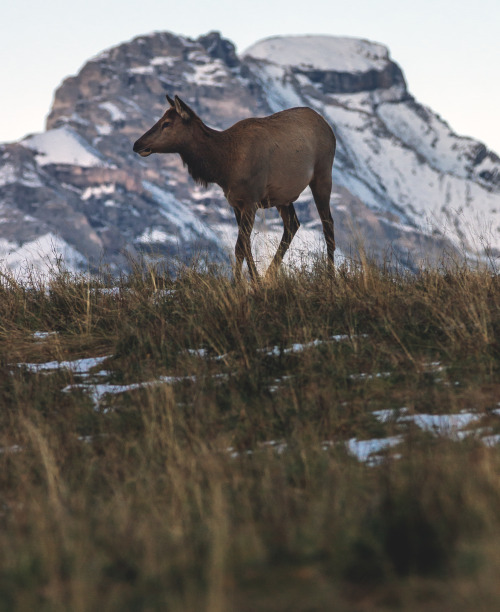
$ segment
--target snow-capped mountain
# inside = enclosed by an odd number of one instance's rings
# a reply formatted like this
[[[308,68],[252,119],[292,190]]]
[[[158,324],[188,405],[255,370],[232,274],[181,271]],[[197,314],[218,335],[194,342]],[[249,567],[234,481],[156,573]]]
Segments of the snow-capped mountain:
[[[408,92],[402,72],[384,46],[364,40],[319,36],[273,38],[256,43],[238,58],[233,44],[214,32],[195,40],[169,33],[154,33],[114,47],[89,60],[76,76],[66,79],[56,91],[46,130],[18,142],[0,145],[0,261],[17,270],[24,257],[31,261],[64,255],[72,267],[89,268],[105,263],[113,271],[127,270],[130,255],[174,256],[186,259],[202,250],[218,258],[232,252],[237,231],[233,213],[217,185],[205,190],[191,181],[178,156],[155,155],[143,160],[132,152],[132,144],[166,110],[165,93],[181,95],[209,125],[222,130],[243,117],[263,115],[293,106],[312,106],[333,125],[338,141],[332,198],[337,244],[345,255],[355,254],[360,244],[379,259],[391,252],[411,267],[423,259],[436,259],[445,247],[480,252],[486,247],[500,250],[500,159],[478,142],[455,135],[442,119],[416,102]],[[302,225],[294,241],[295,253],[323,247],[321,225],[308,189],[296,206]],[[263,261],[281,238],[282,226],[276,211],[267,210],[258,224],[255,241]]]
[[[408,93],[402,73],[390,59],[386,47],[363,40],[323,37],[291,37],[264,40],[247,50],[246,57],[256,79],[261,83],[274,111],[290,103],[312,106],[321,112],[335,128],[338,142],[338,152],[333,174],[335,181],[351,191],[373,210],[393,212],[401,223],[442,233],[469,249],[480,250],[481,246],[500,247],[500,159],[481,144],[471,139],[457,136],[441,118],[420,104]]]

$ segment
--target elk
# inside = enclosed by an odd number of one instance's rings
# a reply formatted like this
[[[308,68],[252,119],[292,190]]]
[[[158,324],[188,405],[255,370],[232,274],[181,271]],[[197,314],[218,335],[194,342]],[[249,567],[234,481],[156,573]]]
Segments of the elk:
[[[208,127],[187,104],[177,96],[173,99],[167,95],[167,100],[170,106],[158,122],[134,143],[133,150],[143,157],[156,153],[178,153],[193,179],[204,186],[214,182],[221,187],[228,202],[234,211],[238,227],[238,236],[235,248],[235,279],[240,280],[245,258],[252,281],[258,281],[258,274],[251,250],[250,238],[257,208],[277,207],[284,225],[283,236],[268,271],[277,270],[300,225],[293,204],[306,187],[310,186],[322,224],[329,260],[333,265],[335,245],[333,220],[330,209],[330,197],[332,185],[332,168],[336,146],[336,140],[332,129],[323,117],[308,107],[299,107],[281,111],[266,117],[244,119],[225,130],[219,131]]]

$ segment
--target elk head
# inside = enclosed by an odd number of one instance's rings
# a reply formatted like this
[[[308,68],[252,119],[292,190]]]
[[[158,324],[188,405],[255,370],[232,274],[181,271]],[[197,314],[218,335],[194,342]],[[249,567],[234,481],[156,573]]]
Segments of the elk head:
[[[174,100],[167,95],[166,97],[170,107],[158,122],[142,136],[136,141],[133,147],[133,151],[144,157],[148,156],[153,153],[178,153],[182,151],[183,145],[190,140],[193,119],[199,119],[193,110],[176,95]]]

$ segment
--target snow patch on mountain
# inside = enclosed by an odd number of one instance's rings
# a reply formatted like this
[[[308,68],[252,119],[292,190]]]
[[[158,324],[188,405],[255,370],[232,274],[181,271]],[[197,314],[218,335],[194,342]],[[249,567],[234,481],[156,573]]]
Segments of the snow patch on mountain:
[[[20,245],[0,237],[0,268],[8,269],[11,274],[19,281],[42,280],[49,278],[52,272],[57,266],[59,261],[63,261],[65,268],[72,270],[82,269],[86,264],[86,258],[61,238],[49,232],[36,239]]]
[[[193,72],[184,74],[184,78],[190,83],[192,83],[198,86],[207,85],[215,87],[223,87],[228,76],[228,72],[226,68],[220,60],[211,60],[208,58],[203,58],[210,60],[198,63],[193,66]]]
[[[261,86],[266,95],[266,99],[271,111],[276,112],[289,108],[304,105],[304,99],[300,92],[297,91],[299,84],[298,78],[293,76],[285,67],[278,65],[265,62],[260,64],[258,69],[253,69],[255,75],[258,79]]]
[[[120,121],[126,119],[126,115],[119,109],[117,105],[113,103],[108,101],[100,104],[99,106],[108,112],[112,121]]]
[[[176,242],[173,236],[162,229],[163,228],[152,227],[147,229],[137,238],[137,242],[145,244],[156,244],[168,242]]]
[[[294,66],[304,69],[316,69],[324,71],[347,72],[366,72],[370,70],[382,70],[388,63],[388,49],[382,45],[361,39],[345,37],[319,36],[289,36],[287,37],[273,37],[258,42],[247,49],[243,55],[285,66]]]
[[[431,166],[440,172],[453,174],[461,178],[470,178],[474,171],[472,163],[477,157],[481,145],[471,139],[460,137],[453,133],[448,124],[430,111],[412,102],[394,104],[388,103],[377,106],[376,113],[382,120],[386,128],[397,138],[406,145],[424,157]],[[475,176],[477,180],[481,181],[481,176]]]
[[[462,248],[482,251],[487,245],[500,248],[500,201],[499,194],[470,179],[465,158],[471,147],[470,140],[453,135],[446,125],[434,117],[429,125],[401,103],[387,105],[380,113],[380,122],[375,115],[345,109],[334,104],[323,107],[323,112],[335,127],[339,148],[334,174],[336,180],[374,209],[391,211],[397,214],[403,223],[409,223],[427,232],[437,231],[452,238]],[[405,122],[398,123],[398,117],[405,117]],[[421,140],[417,138],[416,133],[422,134]],[[386,117],[389,126],[381,119]]]
[[[50,164],[69,164],[84,167],[97,167],[106,165],[99,152],[95,149],[83,138],[68,126],[64,126],[29,136],[22,141],[22,144],[36,152],[36,160],[41,167]]]
[[[7,163],[0,169],[0,187],[16,182],[17,178],[18,178],[17,174],[17,170],[15,166],[11,164]]]
[[[90,186],[85,189],[80,198],[85,201],[91,198],[95,197],[99,198],[103,196],[113,194],[116,187],[114,183],[104,184],[97,186]]]
[[[160,214],[163,216],[178,229],[178,233],[184,242],[195,241],[201,237],[203,237],[210,241],[218,242],[218,236],[207,225],[202,222],[196,214],[191,211],[189,207],[184,204],[177,199],[170,193],[160,188],[148,181],[143,181],[144,188],[160,206]]]
[[[16,184],[31,188],[38,188],[44,186],[38,174],[33,166],[20,166],[8,162],[0,167],[0,188],[10,185]]]

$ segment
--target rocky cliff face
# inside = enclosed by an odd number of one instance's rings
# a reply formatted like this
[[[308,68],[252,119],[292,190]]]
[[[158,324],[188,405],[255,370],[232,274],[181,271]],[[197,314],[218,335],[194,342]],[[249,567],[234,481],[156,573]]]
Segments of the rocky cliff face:
[[[286,37],[259,42],[238,58],[232,43],[214,32],[194,40],[168,33],[154,33],[115,47],[89,60],[77,75],[66,79],[56,91],[46,130],[16,143],[0,145],[0,260],[16,270],[23,260],[37,261],[61,253],[72,267],[87,268],[104,264],[116,272],[127,269],[130,256],[188,258],[201,250],[213,257],[227,257],[232,251],[237,230],[233,214],[217,185],[205,190],[193,184],[177,156],[152,156],[143,160],[132,152],[132,143],[165,112],[165,93],[181,95],[210,126],[223,129],[244,117],[268,114],[291,106],[306,105],[317,109],[332,123],[338,139],[332,205],[338,246],[345,255],[355,255],[360,242],[368,252],[382,259],[390,251],[412,268],[425,258],[437,258],[444,248],[458,248],[462,241],[468,250],[481,251],[485,246],[500,247],[500,160],[478,142],[456,136],[440,118],[416,102],[408,92],[402,72],[382,45],[354,39],[326,37]],[[321,225],[308,190],[300,197],[297,209],[302,226],[295,239],[295,254],[322,247]],[[263,263],[281,237],[281,223],[276,211],[267,211],[258,222],[254,245]]]

